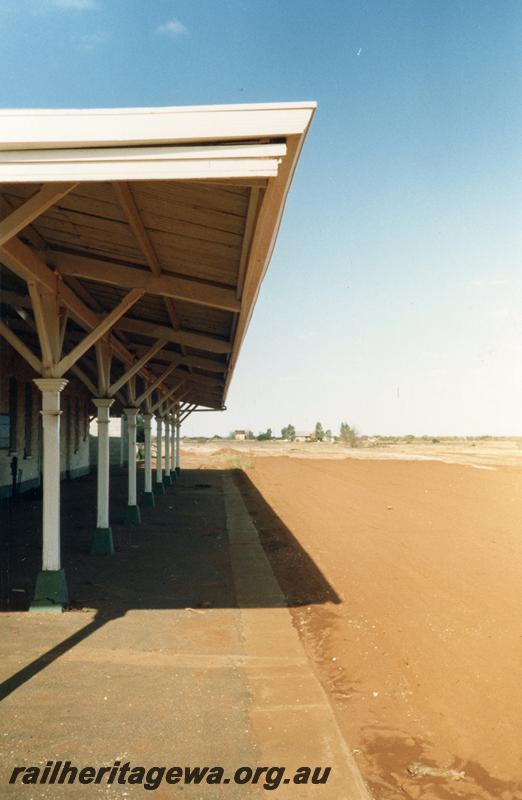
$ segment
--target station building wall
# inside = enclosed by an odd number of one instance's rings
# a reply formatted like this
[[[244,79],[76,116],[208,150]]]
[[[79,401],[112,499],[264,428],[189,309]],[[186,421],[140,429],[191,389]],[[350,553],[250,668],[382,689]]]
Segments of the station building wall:
[[[17,491],[22,492],[39,487],[41,483],[42,449],[41,393],[32,380],[38,376],[22,358],[4,342],[0,342],[0,500],[11,497],[13,481],[13,460],[16,459]],[[61,440],[61,479],[80,477],[90,472],[89,444],[89,396],[81,383],[72,378],[62,393]]]

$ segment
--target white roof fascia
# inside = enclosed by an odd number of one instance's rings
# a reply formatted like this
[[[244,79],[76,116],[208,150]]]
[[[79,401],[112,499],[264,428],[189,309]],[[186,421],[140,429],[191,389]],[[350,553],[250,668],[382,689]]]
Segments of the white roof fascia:
[[[0,181],[11,182],[44,182],[136,180],[214,179],[261,177],[277,177],[279,161],[287,154],[286,144],[261,145],[235,144],[227,146],[195,145],[191,147],[152,147],[100,148],[9,150],[0,151]]]
[[[294,137],[295,147],[289,149],[291,153],[293,148],[293,156],[289,164],[281,197],[273,206],[270,214],[272,218],[271,225],[262,232],[258,240],[258,230],[254,235],[246,268],[246,275],[251,270],[255,263],[259,259],[257,287],[254,295],[249,304],[242,308],[233,342],[233,348],[229,363],[223,396],[223,403],[225,403],[230,385],[244,339],[248,330],[251,318],[263,280],[269,265],[277,238],[287,198],[295,171],[308,130],[316,108],[316,103],[312,103],[307,126],[298,136]],[[285,172],[286,158],[277,180],[273,185],[281,182]],[[258,249],[259,256],[254,252]],[[291,154],[286,154],[288,160]]]
[[[48,148],[101,147],[195,142],[260,138],[304,134],[317,105],[313,102],[246,105],[116,109],[0,110],[0,150]]]

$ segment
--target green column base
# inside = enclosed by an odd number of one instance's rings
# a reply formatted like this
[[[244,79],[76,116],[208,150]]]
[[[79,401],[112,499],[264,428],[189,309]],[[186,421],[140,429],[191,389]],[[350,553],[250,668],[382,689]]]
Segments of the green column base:
[[[170,474],[164,474],[163,481],[164,485],[166,486],[170,486],[172,482]]]
[[[137,525],[141,524],[141,518],[140,507],[137,505],[128,505],[126,511],[125,520],[127,524],[133,524]]]
[[[142,498],[142,505],[145,507],[155,507],[155,501],[153,492],[144,492]]]
[[[64,569],[59,570],[43,570],[39,572],[37,578],[34,597],[29,609],[31,612],[46,612],[61,613],[63,610],[63,605],[69,604],[69,597],[66,579]]]
[[[112,530],[109,526],[108,528],[96,528],[94,532],[90,553],[94,555],[110,555],[114,554],[114,546],[113,541]]]
[[[175,468],[173,468],[170,473],[171,481],[173,484],[177,479],[177,474],[175,470]]]
[[[176,474],[179,476],[181,473],[181,469],[180,467],[176,467]]]
[[[155,495],[164,495],[165,493],[165,487],[163,483],[164,482],[156,482],[153,487],[153,491]]]

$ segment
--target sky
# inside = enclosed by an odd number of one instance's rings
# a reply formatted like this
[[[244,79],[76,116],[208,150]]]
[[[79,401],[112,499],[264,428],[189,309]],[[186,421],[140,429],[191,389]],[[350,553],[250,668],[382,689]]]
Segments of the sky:
[[[225,435],[235,428],[279,431],[287,422],[302,430],[312,429],[317,421],[336,432],[345,420],[363,434],[522,435],[522,178],[522,3],[518,0],[344,0],[85,0],[0,0],[0,107],[109,107],[317,100],[318,105],[290,193],[279,237],[227,399],[227,412],[194,414],[183,427],[186,435]]]

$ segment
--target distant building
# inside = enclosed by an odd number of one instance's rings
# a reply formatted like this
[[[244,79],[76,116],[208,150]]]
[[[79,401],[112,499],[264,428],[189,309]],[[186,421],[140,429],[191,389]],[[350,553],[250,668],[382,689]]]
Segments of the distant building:
[[[247,438],[245,430],[237,430],[235,431],[234,432],[234,439],[237,441],[243,441]]]
[[[310,442],[315,440],[315,434],[312,432],[300,431],[296,431],[295,437],[294,441],[299,442]]]

